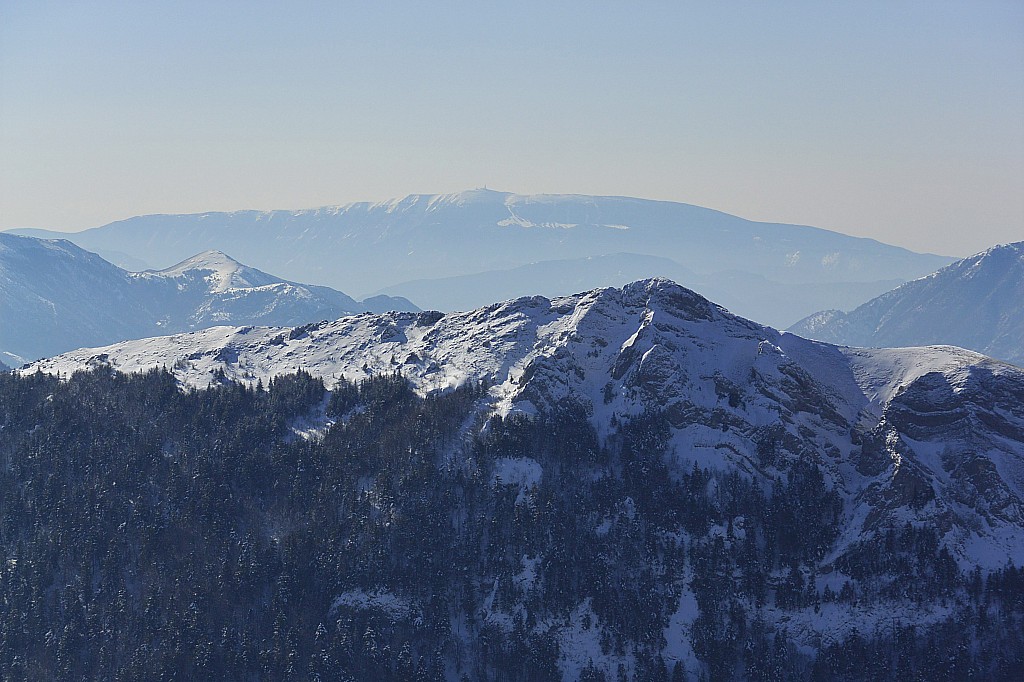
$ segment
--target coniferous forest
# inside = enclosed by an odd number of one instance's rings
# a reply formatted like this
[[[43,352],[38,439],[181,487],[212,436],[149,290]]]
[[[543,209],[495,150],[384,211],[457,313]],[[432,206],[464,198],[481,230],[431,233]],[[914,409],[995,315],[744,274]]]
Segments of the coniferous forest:
[[[1024,574],[1014,566],[986,573],[962,571],[932,528],[896,526],[860,542],[828,565],[823,565],[840,532],[843,503],[811,462],[796,458],[773,483],[683,464],[668,454],[669,421],[657,412],[637,417],[600,440],[584,407],[570,402],[531,418],[477,418],[485,386],[472,385],[420,398],[400,375],[382,376],[326,391],[321,380],[302,372],[253,387],[224,381],[207,390],[182,390],[167,370],[126,376],[101,368],[62,379],[44,375],[0,375],[0,667],[6,680],[563,680],[568,633],[595,642],[594,657],[576,669],[583,680],[1018,680],[1024,675]],[[786,623],[826,612],[857,614],[897,604],[932,615],[915,623],[889,619],[871,630],[850,629],[842,639],[812,642]],[[685,601],[695,601],[689,625],[681,634],[670,623]],[[543,474],[506,480],[527,457]],[[766,432],[757,456],[775,462],[774,441]],[[834,586],[819,579],[825,572],[845,577]]]

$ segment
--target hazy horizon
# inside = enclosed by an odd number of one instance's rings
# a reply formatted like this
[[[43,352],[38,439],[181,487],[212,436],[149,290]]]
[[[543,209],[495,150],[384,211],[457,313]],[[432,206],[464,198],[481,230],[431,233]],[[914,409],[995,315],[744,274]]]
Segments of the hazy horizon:
[[[757,221],[809,225],[928,252],[962,257],[1024,236],[1024,4],[991,2],[729,5],[647,3],[644,7],[530,2],[506,9],[467,3],[375,6],[317,3],[91,3],[9,2],[0,7],[0,211],[0,230],[27,227],[73,232],[141,214],[309,208],[487,187],[520,193],[619,195],[695,204]]]

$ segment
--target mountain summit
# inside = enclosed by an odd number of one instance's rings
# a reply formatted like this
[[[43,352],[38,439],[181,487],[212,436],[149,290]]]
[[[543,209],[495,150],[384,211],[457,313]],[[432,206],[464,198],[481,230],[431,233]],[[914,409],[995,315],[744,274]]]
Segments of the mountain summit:
[[[211,273],[204,278],[209,284],[209,292],[222,293],[230,289],[253,288],[277,284],[284,280],[246,266],[219,250],[210,250],[198,254],[164,270],[147,272],[145,276],[172,278],[188,277],[195,272]]]

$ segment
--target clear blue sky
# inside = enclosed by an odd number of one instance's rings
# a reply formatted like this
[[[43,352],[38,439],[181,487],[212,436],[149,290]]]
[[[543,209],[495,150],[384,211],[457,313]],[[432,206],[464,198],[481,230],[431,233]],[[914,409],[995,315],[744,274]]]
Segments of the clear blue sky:
[[[812,224],[928,251],[964,255],[998,242],[1024,239],[1024,3],[1017,1],[705,3],[655,2],[360,2],[60,2],[0,0],[0,229],[22,226],[75,230],[142,213],[317,206],[483,186],[525,193],[623,194],[696,203],[755,219]]]

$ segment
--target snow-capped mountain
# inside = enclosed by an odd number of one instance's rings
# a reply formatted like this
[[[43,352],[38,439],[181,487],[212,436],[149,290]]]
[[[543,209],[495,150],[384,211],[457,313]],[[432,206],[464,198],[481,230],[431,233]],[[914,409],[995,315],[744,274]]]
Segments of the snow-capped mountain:
[[[76,351],[35,363],[23,372],[66,373],[103,364],[128,373],[166,365],[186,384],[204,387],[225,377],[253,383],[304,368],[328,384],[400,372],[424,395],[478,380],[490,388],[478,408],[484,414],[532,414],[570,404],[582,405],[600,435],[614,434],[615,425],[654,410],[668,416],[675,465],[737,471],[756,480],[773,481],[794,460],[812,461],[843,499],[841,534],[818,570],[828,573],[855,544],[882,528],[920,522],[940,529],[943,542],[964,567],[1024,562],[1024,370],[962,349],[951,347],[857,350],[811,341],[739,318],[695,293],[667,280],[651,280],[559,298],[526,297],[467,312],[364,314],[290,329],[274,327],[225,327]]]
[[[157,323],[173,329],[196,329],[219,324],[243,322],[253,324],[296,325],[314,320],[330,319],[357,312],[418,311],[417,307],[404,298],[383,296],[358,301],[343,293],[327,287],[290,282],[242,264],[220,251],[205,251],[164,270],[129,273],[130,277],[141,285],[174,289],[177,293],[177,319],[171,311]]]
[[[416,195],[379,203],[358,203],[312,210],[139,216],[71,235],[21,229],[22,234],[65,237],[120,264],[144,261],[159,268],[203,250],[228,250],[246,262],[285,276],[356,292],[383,291],[405,296],[424,306],[448,310],[443,297],[420,296],[418,286],[397,284],[507,270],[544,261],[560,261],[624,253],[670,259],[683,269],[700,275],[701,290],[718,300],[733,301],[738,312],[772,324],[785,325],[823,307],[823,294],[838,286],[836,298],[824,297],[833,308],[859,304],[899,283],[927,274],[953,260],[807,226],[761,223],[687,204],[630,198],[571,195],[520,195],[484,189],[444,195]],[[458,299],[474,307],[517,294],[500,274],[480,280]],[[600,266],[580,269],[582,289],[617,284]],[[747,302],[752,281],[761,281],[767,290],[787,289],[748,306]],[[635,276],[666,275],[656,269]],[[532,293],[560,294],[555,290],[533,289]],[[422,286],[427,293],[438,287]]]
[[[866,303],[847,313],[837,310],[819,312],[802,320],[791,328],[794,333],[832,343],[860,346],[911,346],[942,343],[957,345],[1024,366],[1024,242],[998,246],[947,266],[930,275],[905,284]]]
[[[359,302],[336,290],[286,281],[244,265],[219,252],[204,252],[163,271],[127,272],[65,240],[43,240],[0,233],[0,355],[11,365],[76,348],[226,323],[255,323],[291,325],[363,311],[381,312],[390,309],[417,309],[404,299],[388,298]]]

